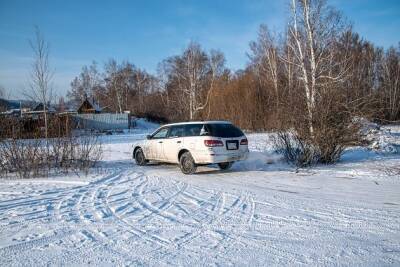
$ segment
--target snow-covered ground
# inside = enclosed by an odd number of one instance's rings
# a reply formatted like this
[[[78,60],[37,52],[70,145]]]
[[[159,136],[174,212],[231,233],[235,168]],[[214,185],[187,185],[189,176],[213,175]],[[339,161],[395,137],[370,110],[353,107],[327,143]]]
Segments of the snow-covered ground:
[[[143,123],[134,132],[104,137],[104,156],[100,166],[87,177],[72,175],[38,179],[0,180],[0,266],[21,265],[189,265],[249,265],[253,266],[284,265],[346,265],[371,266],[400,265],[400,178],[392,169],[400,165],[400,154],[371,151],[364,148],[349,149],[338,165],[296,170],[281,161],[280,157],[273,153],[269,134],[248,134],[251,152],[249,160],[235,164],[231,171],[222,172],[213,167],[201,167],[196,175],[184,176],[176,165],[157,164],[141,167],[135,166],[131,158],[133,141],[142,138],[156,127]],[[400,143],[400,127],[392,128],[392,141]]]

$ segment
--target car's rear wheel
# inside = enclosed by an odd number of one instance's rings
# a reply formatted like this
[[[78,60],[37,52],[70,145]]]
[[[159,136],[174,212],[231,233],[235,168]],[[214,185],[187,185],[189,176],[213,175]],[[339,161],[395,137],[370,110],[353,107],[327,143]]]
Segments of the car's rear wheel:
[[[186,152],[184,153],[183,153],[179,160],[180,161],[180,165],[181,171],[185,174],[192,174],[196,172],[197,167],[192,156],[191,156],[190,152]]]
[[[140,148],[139,148],[135,150],[134,156],[136,164],[140,166],[146,165],[146,164],[148,161],[146,159],[142,149]]]
[[[222,163],[218,163],[219,168],[222,170],[227,170],[231,168],[233,164],[233,162],[226,162]]]

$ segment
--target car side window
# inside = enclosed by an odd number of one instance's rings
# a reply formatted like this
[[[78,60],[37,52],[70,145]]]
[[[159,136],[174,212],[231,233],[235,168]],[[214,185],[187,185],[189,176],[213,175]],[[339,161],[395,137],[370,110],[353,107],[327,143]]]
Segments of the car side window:
[[[166,138],[169,130],[169,128],[163,128],[161,129],[156,133],[152,136],[152,139],[159,139]]]
[[[183,137],[185,133],[185,129],[183,125],[179,125],[181,126],[175,126],[171,127],[171,129],[169,133],[168,137],[171,138]]]
[[[189,137],[190,136],[200,136],[201,131],[203,127],[203,124],[187,124],[185,127],[185,136]]]

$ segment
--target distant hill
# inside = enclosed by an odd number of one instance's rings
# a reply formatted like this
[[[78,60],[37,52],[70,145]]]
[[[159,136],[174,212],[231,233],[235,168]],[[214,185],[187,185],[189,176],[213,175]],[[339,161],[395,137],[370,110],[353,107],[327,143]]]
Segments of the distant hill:
[[[0,109],[2,110],[19,109],[20,107],[25,108],[31,108],[37,104],[33,101],[25,100],[9,100],[0,98]]]

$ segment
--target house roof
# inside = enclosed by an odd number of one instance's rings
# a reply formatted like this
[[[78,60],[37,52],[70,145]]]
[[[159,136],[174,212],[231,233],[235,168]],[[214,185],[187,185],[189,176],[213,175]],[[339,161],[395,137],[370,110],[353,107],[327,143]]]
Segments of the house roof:
[[[102,110],[102,108],[94,101],[87,98],[86,98],[79,107],[78,110],[81,109],[82,106],[86,103],[90,105],[96,112],[101,112]]]

